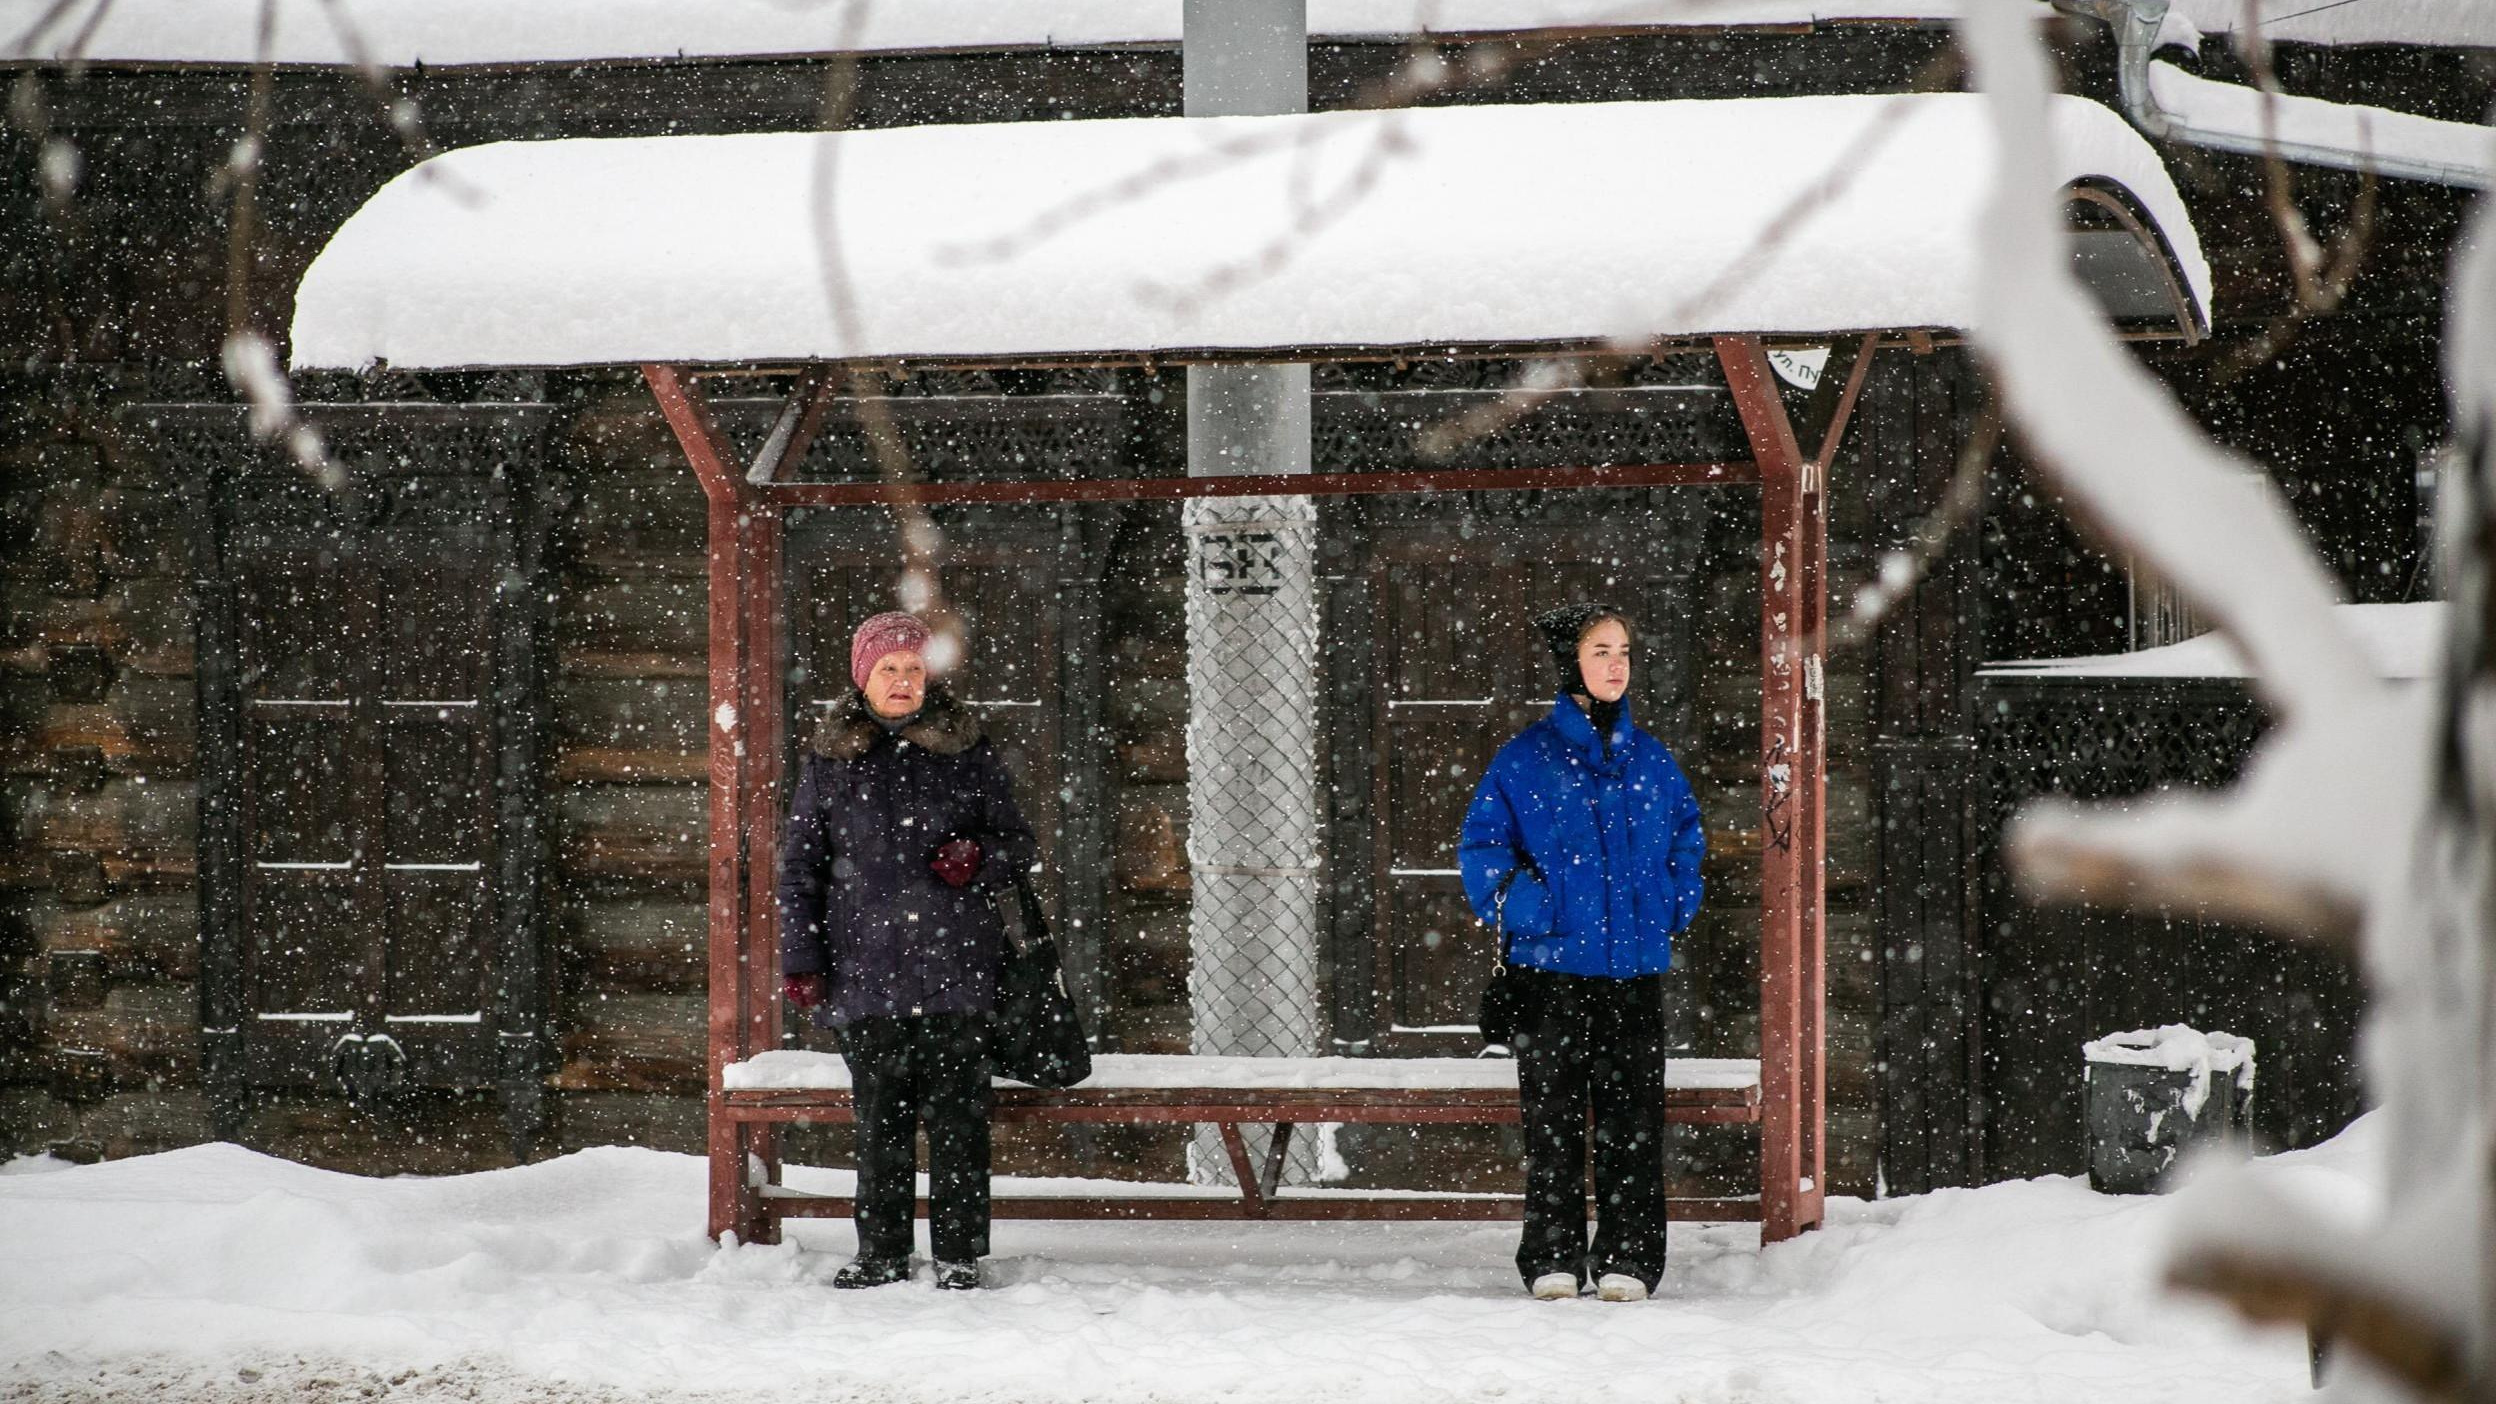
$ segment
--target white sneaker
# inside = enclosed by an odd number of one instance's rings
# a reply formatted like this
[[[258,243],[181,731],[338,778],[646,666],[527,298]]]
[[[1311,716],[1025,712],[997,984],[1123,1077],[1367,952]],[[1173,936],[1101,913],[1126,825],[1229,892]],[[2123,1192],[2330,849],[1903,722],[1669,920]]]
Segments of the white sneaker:
[[[1550,1272],[1536,1277],[1530,1286],[1531,1295],[1538,1300],[1572,1300],[1579,1294],[1579,1281],[1573,1274],[1565,1272]]]
[[[1597,1295],[1600,1300],[1608,1302],[1638,1302],[1648,1300],[1649,1292],[1643,1281],[1627,1274],[1606,1273],[1597,1280]]]

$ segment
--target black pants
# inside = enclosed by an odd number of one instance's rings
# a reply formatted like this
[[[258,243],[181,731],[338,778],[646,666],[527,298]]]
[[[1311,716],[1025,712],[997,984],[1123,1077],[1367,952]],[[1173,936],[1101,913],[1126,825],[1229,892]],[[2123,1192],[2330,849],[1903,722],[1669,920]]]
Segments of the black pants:
[[[1524,997],[1516,1046],[1526,1155],[1525,1223],[1516,1263],[1526,1282],[1551,1272],[1569,1272],[1583,1281],[1612,1272],[1637,1277],[1653,1291],[1665,1269],[1665,1044],[1662,975],[1624,979],[1572,976],[1518,967]],[[1591,1112],[1596,1227],[1591,1247],[1588,1242],[1586,1179]]]
[[[857,1181],[854,1214],[861,1257],[906,1260],[913,1244],[917,1131],[924,1124],[929,1144],[931,1246],[937,1261],[970,1262],[989,1253],[991,1148],[990,1125],[991,1094],[986,1054],[988,1019],[973,1014],[864,1018],[841,1028],[842,1050],[850,1071],[856,1115]]]

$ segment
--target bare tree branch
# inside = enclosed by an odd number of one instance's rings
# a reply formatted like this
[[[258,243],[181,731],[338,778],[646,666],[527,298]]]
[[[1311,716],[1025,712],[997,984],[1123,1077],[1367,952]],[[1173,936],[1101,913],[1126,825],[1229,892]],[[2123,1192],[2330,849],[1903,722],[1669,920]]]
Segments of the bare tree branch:
[[[1989,394],[1957,457],[1953,473],[1941,503],[1917,525],[1906,547],[1882,554],[1875,578],[1857,590],[1849,615],[1834,629],[1832,641],[1836,647],[1850,647],[1868,640],[1898,603],[1914,590],[1947,551],[1956,534],[1980,515],[1986,498],[1985,485],[2005,428],[1999,405]]]
[[[2133,863],[2120,855],[2026,827],[2011,830],[2005,855],[2028,901],[2056,901],[2153,914],[2180,910],[2259,927],[2353,957],[2358,951],[2363,912],[2359,905],[2324,884],[2293,882],[2234,863],[2164,860],[2154,864]]]
[[[262,0],[244,134],[234,145],[224,171],[229,200],[226,272],[226,333],[219,359],[229,383],[251,408],[250,427],[256,439],[281,443],[292,459],[326,491],[337,492],[348,484],[348,472],[330,457],[318,433],[302,420],[271,341],[256,325],[252,286],[261,231],[257,199],[259,177],[266,152],[272,115],[274,80],[273,45],[278,0]]]
[[[2213,384],[2224,385],[2271,362],[2297,339],[2305,322],[2334,314],[2347,296],[2371,246],[2379,192],[2378,173],[2366,169],[2348,222],[2327,251],[2317,240],[2296,198],[2296,176],[2279,149],[2277,126],[2281,94],[2270,44],[2260,25],[2259,0],[2246,0],[2244,20],[2233,39],[2262,97],[2259,105],[2263,151],[2261,159],[2265,207],[2278,231],[2290,273],[2292,298],[2290,311],[2274,319],[2256,339],[2221,355],[2213,374]],[[2368,130],[2361,115],[2360,132]]]

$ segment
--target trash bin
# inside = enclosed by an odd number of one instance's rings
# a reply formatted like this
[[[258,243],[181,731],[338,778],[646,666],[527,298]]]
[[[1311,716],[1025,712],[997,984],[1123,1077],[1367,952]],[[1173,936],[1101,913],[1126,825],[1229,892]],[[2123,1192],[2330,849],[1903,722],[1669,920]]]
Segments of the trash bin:
[[[2112,1034],[2084,1045],[2087,1079],[2086,1111],[2091,1187],[2101,1192],[2127,1194],[2154,1193],[2187,1145],[2244,1133],[2249,1127],[2256,1055],[2252,1041],[2224,1033],[2204,1034],[2182,1024]]]

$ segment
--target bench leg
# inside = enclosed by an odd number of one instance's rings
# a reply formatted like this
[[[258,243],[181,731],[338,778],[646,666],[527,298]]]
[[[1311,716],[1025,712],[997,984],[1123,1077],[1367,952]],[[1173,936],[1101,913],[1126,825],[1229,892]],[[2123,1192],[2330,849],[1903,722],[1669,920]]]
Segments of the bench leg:
[[[1260,1182],[1263,1196],[1270,1200],[1278,1195],[1295,1124],[1288,1122],[1278,1122],[1273,1125],[1273,1132]]]
[[[709,1119],[707,1142],[709,1169],[709,1234],[715,1242],[721,1234],[734,1232],[742,1243],[776,1242],[776,1217],[768,1212],[759,1188],[750,1182],[749,1169],[753,1161],[773,1152],[773,1138],[755,1136],[755,1124],[735,1121],[714,1112]]]
[[[1248,1217],[1261,1218],[1266,1216],[1266,1197],[1260,1178],[1253,1167],[1238,1122],[1218,1122],[1219,1131],[1242,1195],[1244,1210]]]

